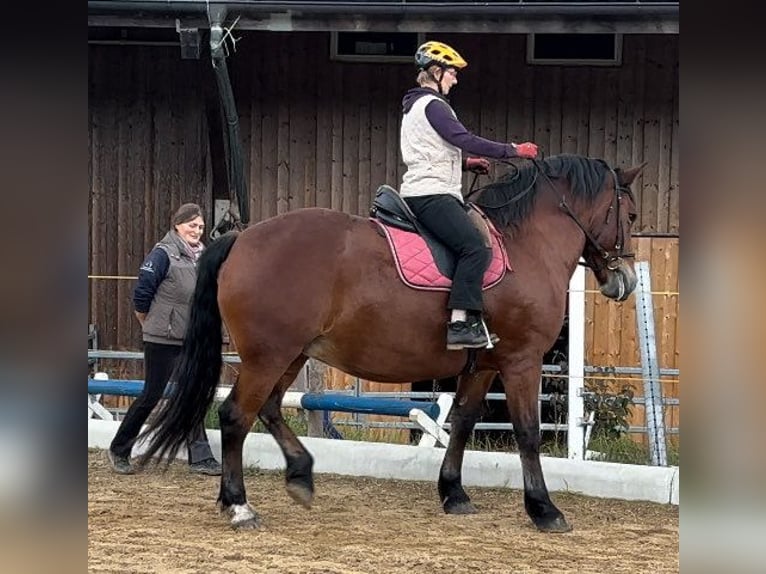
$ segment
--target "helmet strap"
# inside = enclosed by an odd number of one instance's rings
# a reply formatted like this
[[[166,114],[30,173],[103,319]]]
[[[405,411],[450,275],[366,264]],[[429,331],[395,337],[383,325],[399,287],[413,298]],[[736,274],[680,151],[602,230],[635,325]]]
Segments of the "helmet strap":
[[[426,70],[428,77],[435,82],[437,86],[437,90],[440,95],[445,96],[442,89],[441,82],[444,76],[444,72],[445,68],[443,66],[439,66],[442,70],[442,74],[441,78],[437,79],[432,72],[431,69],[432,66],[428,66],[430,67]]]

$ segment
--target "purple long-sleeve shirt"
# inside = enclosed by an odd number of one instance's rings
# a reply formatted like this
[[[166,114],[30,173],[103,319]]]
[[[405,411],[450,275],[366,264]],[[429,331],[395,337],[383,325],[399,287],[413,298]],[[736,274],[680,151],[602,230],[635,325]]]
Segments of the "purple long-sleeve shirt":
[[[425,109],[426,118],[434,129],[444,140],[465,152],[469,154],[497,159],[504,159],[518,157],[512,144],[496,142],[477,136],[468,131],[465,127],[454,115],[452,109],[440,94],[432,89],[419,87],[411,89],[405,94],[402,104],[404,114],[408,112],[416,100],[426,95],[436,95],[439,99],[428,103]]]

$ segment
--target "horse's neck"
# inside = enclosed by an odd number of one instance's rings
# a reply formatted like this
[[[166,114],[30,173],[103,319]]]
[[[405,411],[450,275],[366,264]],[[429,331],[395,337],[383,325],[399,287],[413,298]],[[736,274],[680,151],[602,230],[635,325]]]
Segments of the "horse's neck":
[[[568,279],[574,271],[584,248],[584,236],[575,223],[559,206],[557,201],[550,197],[544,199],[541,197],[533,212],[525,222],[512,234],[506,233],[506,241],[512,253],[531,254],[530,264],[547,266],[552,272],[561,269]],[[511,257],[511,265],[515,264]]]

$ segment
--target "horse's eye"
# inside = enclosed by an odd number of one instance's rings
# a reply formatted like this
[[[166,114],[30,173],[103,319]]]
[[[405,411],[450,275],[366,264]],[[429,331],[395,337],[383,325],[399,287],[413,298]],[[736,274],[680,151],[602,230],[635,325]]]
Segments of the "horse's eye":
[[[630,213],[628,217],[631,224],[635,222],[637,218],[637,214],[635,213]]]

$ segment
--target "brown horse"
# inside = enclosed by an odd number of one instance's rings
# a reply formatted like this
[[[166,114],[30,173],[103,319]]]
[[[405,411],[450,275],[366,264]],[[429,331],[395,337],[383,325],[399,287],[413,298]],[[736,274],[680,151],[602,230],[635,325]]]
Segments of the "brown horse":
[[[218,500],[236,528],[255,528],[259,518],[246,500],[242,462],[242,445],[257,415],[281,447],[286,460],[286,489],[297,502],[309,508],[313,497],[313,459],[284,420],[281,411],[282,397],[309,356],[363,379],[395,382],[445,378],[461,373],[467,365],[467,351],[446,351],[447,293],[414,290],[400,281],[387,243],[370,220],[322,208],[306,208],[269,219],[238,233],[229,233],[215,240],[201,256],[189,327],[176,375],[178,389],[143,437],[152,436],[140,463],[155,455],[173,457],[211,405],[221,371],[222,317],[242,360],[240,375],[229,396],[219,407],[224,467]],[[496,182],[480,191],[476,202],[501,231],[514,271],[485,293],[486,317],[500,340],[493,349],[478,351],[475,370],[460,377],[451,423],[451,437],[440,472],[438,490],[444,511],[455,515],[476,512],[462,485],[461,470],[466,442],[476,422],[482,400],[497,372],[502,379],[523,469],[525,507],[534,524],[543,531],[569,531],[565,517],[550,500],[539,458],[538,388],[543,356],[558,336],[564,320],[568,282],[581,256],[593,271],[605,296],[624,301],[636,286],[636,275],[625,259],[636,208],[629,187],[643,166],[616,171],[600,160],[566,155],[528,164],[512,178]]]

